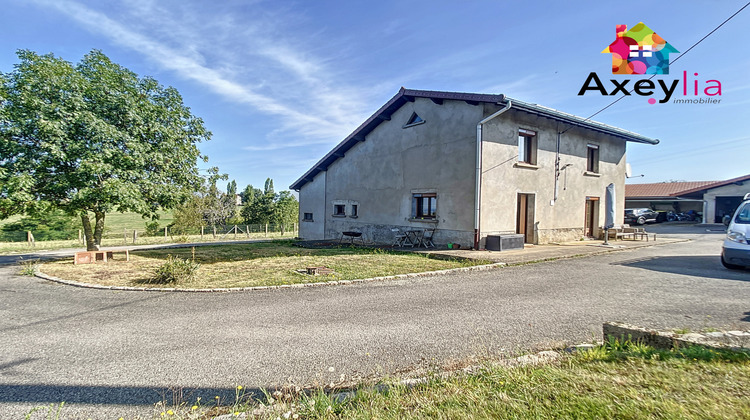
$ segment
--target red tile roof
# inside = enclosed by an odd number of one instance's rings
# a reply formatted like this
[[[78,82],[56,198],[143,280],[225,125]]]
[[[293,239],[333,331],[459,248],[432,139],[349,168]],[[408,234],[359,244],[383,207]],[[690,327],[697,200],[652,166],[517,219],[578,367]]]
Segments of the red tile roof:
[[[719,187],[735,183],[739,183],[740,184],[746,181],[750,180],[750,174],[742,176],[723,181],[717,181],[705,186],[697,186],[681,192],[681,194],[692,193],[700,191],[704,189],[710,189]]]
[[[646,197],[667,197],[680,195],[687,191],[699,189],[703,187],[717,183],[717,181],[695,181],[691,182],[671,182],[625,185],[625,198]]]

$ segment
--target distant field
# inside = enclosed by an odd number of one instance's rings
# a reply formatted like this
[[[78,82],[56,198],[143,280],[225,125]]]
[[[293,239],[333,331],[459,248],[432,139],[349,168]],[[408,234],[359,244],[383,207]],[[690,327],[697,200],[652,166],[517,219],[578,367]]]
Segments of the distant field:
[[[129,230],[137,229],[137,230],[141,231],[145,229],[145,224],[151,220],[149,219],[143,219],[139,214],[133,213],[108,213],[105,218],[105,229],[112,232],[120,232],[125,228]],[[159,225],[163,227],[171,223],[174,218],[173,212],[171,211],[162,211],[158,212],[159,216]],[[0,220],[0,227],[13,222],[17,221],[24,216],[16,215],[8,218]]]
[[[112,213],[105,216],[105,229],[114,232],[121,232],[124,228],[130,230],[136,229],[141,230],[145,230],[145,223],[150,222],[150,219],[143,219],[139,214],[133,213]],[[168,211],[160,211],[158,221],[160,226],[164,227],[172,223],[174,216],[172,210]]]

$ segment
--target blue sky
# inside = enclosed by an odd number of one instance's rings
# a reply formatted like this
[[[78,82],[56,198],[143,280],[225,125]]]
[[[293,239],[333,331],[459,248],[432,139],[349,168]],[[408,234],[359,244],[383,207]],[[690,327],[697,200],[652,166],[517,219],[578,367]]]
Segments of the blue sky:
[[[0,72],[12,71],[18,48],[54,54],[74,63],[92,49],[100,49],[114,61],[143,76],[149,75],[180,90],[185,102],[213,133],[213,140],[200,146],[211,162],[243,188],[247,183],[261,188],[266,177],[272,177],[277,190],[287,187],[404,86],[408,88],[483,93],[499,93],[587,117],[614,99],[590,92],[582,96],[576,95],[590,72],[596,72],[608,88],[613,87],[608,80],[629,78],[610,74],[610,56],[599,52],[615,39],[615,25],[645,23],[682,53],[747,1],[518,2],[502,1],[258,1],[138,0],[116,1],[57,0],[5,0],[0,18]],[[660,182],[670,180],[721,180],[750,173],[750,56],[746,55],[750,7],[671,66],[665,81],[681,79],[684,70],[702,86],[710,79],[721,81],[720,104],[648,104],[645,97],[630,95],[594,119],[662,140],[658,146],[628,144],[628,158],[634,173],[645,175],[630,182]]]

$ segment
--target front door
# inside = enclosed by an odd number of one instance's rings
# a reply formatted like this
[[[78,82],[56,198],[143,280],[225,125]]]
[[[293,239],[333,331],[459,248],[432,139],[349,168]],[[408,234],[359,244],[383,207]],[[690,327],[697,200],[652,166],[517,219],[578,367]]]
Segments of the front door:
[[[524,234],[524,243],[534,243],[534,212],[535,194],[518,194],[517,217],[517,234]]]
[[[596,232],[595,230],[596,228],[598,217],[598,211],[599,197],[587,197],[585,207],[585,218],[584,235],[587,237],[594,237]]]

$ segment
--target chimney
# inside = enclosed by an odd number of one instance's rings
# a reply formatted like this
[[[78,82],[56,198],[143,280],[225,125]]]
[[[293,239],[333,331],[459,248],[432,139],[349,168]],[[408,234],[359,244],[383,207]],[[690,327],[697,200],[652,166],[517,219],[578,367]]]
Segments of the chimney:
[[[627,30],[627,25],[616,25],[616,34],[617,38],[619,38],[623,37],[623,36]]]

